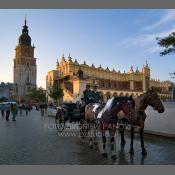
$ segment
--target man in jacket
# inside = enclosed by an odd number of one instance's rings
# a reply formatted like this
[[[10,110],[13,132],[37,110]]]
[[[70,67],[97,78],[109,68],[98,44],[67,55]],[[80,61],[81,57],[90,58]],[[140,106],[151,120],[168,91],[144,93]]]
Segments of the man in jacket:
[[[89,86],[87,83],[86,88],[83,92],[84,97],[84,101],[86,105],[93,102],[92,99],[93,101],[92,91],[90,89],[90,84]]]
[[[95,85],[93,87],[92,95],[93,99],[93,103],[101,103],[102,99],[101,94],[97,91],[97,87],[99,86]]]

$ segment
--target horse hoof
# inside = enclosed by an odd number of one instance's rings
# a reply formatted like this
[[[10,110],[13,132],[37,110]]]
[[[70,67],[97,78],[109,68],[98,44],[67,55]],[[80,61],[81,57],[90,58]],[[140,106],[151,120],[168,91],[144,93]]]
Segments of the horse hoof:
[[[130,149],[129,153],[131,154],[129,155],[134,155],[134,149]]]
[[[146,149],[142,150],[142,155],[145,156],[147,155],[147,151],[145,150]]]
[[[93,145],[90,145],[90,149],[93,149]]]
[[[94,142],[94,145],[97,146],[97,142]]]
[[[107,158],[105,157],[107,157],[107,153],[102,153],[103,157]]]
[[[116,155],[112,155],[111,158],[112,160],[116,160]]]

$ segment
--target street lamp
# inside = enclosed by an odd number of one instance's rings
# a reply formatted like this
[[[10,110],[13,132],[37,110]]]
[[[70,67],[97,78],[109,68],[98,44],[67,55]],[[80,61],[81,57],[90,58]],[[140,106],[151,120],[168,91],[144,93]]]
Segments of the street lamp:
[[[172,89],[173,97],[173,101],[175,97],[175,84],[173,83]],[[170,77],[173,79],[175,79],[175,72],[170,73],[168,74],[172,76]]]

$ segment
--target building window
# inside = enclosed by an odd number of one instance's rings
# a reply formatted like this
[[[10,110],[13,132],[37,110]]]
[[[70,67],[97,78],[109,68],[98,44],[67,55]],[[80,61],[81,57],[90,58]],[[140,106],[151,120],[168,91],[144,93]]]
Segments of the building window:
[[[109,86],[108,82],[105,82],[105,88],[108,88]]]
[[[27,76],[26,83],[29,83],[30,81],[29,76]]]
[[[31,67],[30,66],[30,63],[28,61],[26,64],[27,68]]]

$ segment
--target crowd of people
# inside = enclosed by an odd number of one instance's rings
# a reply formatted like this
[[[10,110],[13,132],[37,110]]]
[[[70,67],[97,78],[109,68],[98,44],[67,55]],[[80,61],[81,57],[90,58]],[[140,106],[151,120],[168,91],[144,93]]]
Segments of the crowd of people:
[[[1,114],[3,118],[5,117],[7,122],[8,120],[9,122],[9,117],[11,113],[12,115],[12,121],[16,121],[16,116],[18,115],[22,116],[24,113],[27,117],[28,115],[28,114],[32,109],[34,105],[35,107],[35,108],[38,112],[40,109],[41,115],[41,116],[45,116],[43,115],[46,114],[48,106],[49,107],[55,106],[52,103],[48,105],[45,103],[34,104],[22,103],[21,104],[17,103],[7,102],[3,102],[5,103],[0,103],[0,108]],[[97,87],[98,86],[94,85],[92,90],[90,89],[90,85],[86,85],[86,88],[83,93],[83,97],[82,100],[85,104],[86,105],[90,103],[103,103],[103,98],[101,94],[97,91]]]
[[[25,113],[27,117],[28,113],[32,110],[32,105],[27,103],[20,104],[13,102],[14,103],[10,102],[3,102],[5,103],[0,103],[0,108],[1,114],[3,118],[5,117],[7,122],[8,121],[9,121],[10,114],[12,114],[12,121],[16,121],[16,117],[19,113],[19,115],[23,115],[23,113]]]

